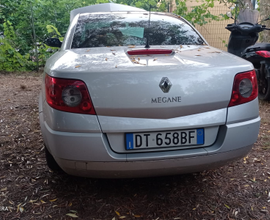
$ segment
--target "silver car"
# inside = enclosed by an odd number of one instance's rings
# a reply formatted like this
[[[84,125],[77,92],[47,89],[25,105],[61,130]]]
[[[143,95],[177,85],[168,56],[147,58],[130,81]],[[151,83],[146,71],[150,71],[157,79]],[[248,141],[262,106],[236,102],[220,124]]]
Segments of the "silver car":
[[[70,175],[103,178],[143,177],[178,174],[215,168],[243,157],[250,151],[258,136],[260,121],[258,106],[256,74],[251,63],[228,53],[209,46],[203,37],[183,18],[167,13],[151,12],[128,6],[109,3],[77,9],[71,12],[71,22],[63,43],[54,38],[47,41],[47,45],[62,47],[46,63],[39,103],[40,123],[44,141],[48,166],[52,169],[60,168]]]

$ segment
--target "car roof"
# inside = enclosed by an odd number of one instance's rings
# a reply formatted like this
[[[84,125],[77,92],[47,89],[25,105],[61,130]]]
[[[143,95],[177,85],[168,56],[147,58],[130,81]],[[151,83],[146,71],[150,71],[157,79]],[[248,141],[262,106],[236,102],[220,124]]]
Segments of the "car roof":
[[[103,3],[105,4],[100,4],[88,6],[72,10],[70,13],[70,22],[72,21],[77,14],[85,13],[102,12],[122,12],[120,11],[126,12],[130,11],[131,12],[146,12],[146,10],[138,8],[120,4],[112,3]]]

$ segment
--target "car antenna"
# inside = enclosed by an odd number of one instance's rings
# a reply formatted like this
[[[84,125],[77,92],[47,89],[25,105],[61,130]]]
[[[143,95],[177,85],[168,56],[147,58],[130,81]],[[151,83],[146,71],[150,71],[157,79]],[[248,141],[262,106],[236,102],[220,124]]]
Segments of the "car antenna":
[[[149,5],[149,13],[148,28],[147,39],[145,48],[148,48],[146,49],[150,48],[149,42],[149,38],[150,24],[151,10],[151,5]]]

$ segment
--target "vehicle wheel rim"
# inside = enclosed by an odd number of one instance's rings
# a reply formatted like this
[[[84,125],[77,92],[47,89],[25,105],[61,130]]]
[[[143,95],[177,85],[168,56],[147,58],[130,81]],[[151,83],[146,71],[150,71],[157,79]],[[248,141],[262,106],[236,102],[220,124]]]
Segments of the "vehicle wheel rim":
[[[267,84],[266,79],[260,79],[259,88],[259,92],[260,94],[265,95],[266,94],[268,85]]]

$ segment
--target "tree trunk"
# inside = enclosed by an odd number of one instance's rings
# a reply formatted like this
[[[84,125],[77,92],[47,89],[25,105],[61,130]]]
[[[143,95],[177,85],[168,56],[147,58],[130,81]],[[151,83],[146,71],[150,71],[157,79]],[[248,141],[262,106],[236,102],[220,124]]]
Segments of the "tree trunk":
[[[34,20],[33,11],[33,6],[31,2],[31,22],[33,34],[33,38],[35,49],[35,55],[36,69],[37,73],[39,69],[39,60],[38,53],[37,42],[35,28]]]
[[[253,9],[253,5],[251,1],[252,0],[241,0],[238,2],[242,2],[242,6],[243,8],[247,8],[247,7],[251,9]]]
[[[260,3],[260,10],[261,18],[262,20],[268,18],[270,15],[270,4],[269,0],[261,0]],[[270,43],[270,31],[266,31],[268,30],[264,31],[263,31],[260,37],[260,41],[262,42],[266,42]],[[265,25],[266,25],[266,27],[270,28],[270,21],[266,21],[262,23]]]

